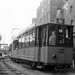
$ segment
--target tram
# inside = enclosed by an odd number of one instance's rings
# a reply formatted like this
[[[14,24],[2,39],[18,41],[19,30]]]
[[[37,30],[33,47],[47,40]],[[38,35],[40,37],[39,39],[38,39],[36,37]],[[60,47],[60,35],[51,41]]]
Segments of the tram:
[[[70,67],[72,65],[73,55],[73,27],[74,26],[70,25],[55,23],[45,23],[47,24],[43,24],[36,26],[34,26],[26,30],[14,39],[13,44],[13,48],[12,52],[11,59],[13,59],[17,61],[21,61],[21,60],[26,62],[33,67],[36,66],[40,65],[43,66],[41,65],[48,66],[54,66],[52,67],[60,66],[67,67],[65,66]]]

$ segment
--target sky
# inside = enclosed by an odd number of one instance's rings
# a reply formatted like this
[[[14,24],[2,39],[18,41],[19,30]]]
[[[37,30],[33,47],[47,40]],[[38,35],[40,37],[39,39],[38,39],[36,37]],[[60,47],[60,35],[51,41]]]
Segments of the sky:
[[[40,4],[40,2],[43,0],[0,0],[0,35],[2,35],[2,40],[0,42],[2,43],[6,43],[10,44],[11,40],[11,37],[17,34],[22,30],[29,26],[32,22],[32,18],[35,18],[37,13],[37,9]],[[13,29],[14,27],[14,31]]]

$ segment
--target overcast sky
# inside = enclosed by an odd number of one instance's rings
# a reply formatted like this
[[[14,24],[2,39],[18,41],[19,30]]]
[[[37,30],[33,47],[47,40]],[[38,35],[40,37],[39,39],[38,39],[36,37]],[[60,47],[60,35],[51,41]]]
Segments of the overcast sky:
[[[28,26],[32,23],[32,18],[35,18],[37,13],[36,14],[37,9],[40,4],[40,2],[43,0],[0,0],[0,33],[3,37],[2,38],[2,42],[6,43],[10,43],[11,39],[11,36],[18,32],[20,32],[21,29],[22,30]],[[13,28],[19,28],[20,30],[14,30],[13,32]]]

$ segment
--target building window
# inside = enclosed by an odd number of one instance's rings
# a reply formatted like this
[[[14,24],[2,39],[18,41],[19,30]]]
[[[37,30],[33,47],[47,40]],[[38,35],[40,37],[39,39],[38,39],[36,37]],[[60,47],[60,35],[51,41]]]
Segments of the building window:
[[[70,6],[70,13],[72,13],[73,7],[74,6]]]
[[[47,20],[47,15],[45,15],[45,23]]]
[[[50,4],[50,0],[48,0],[48,4]]]
[[[50,17],[50,13],[48,11],[47,13],[47,21],[49,21]]]
[[[44,9],[42,7],[42,13],[44,13]]]
[[[71,20],[71,25],[73,25],[73,20]]]
[[[45,10],[47,8],[47,4],[45,2]]]

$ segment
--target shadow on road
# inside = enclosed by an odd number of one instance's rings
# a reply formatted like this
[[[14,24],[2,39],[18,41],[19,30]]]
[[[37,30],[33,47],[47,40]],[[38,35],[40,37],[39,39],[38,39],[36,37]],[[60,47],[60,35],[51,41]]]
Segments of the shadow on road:
[[[58,75],[62,74],[63,75],[67,75],[71,73],[75,74],[75,70],[72,66],[72,68],[57,68],[59,69],[51,68],[42,69],[39,71],[45,72],[43,73],[48,73],[54,75]]]

